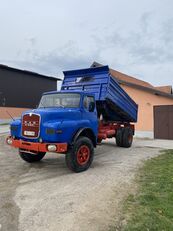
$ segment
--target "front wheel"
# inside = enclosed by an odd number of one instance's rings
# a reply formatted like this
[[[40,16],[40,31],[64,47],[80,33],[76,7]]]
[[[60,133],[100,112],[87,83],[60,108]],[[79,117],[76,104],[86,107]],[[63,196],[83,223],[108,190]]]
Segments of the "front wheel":
[[[66,155],[66,164],[68,168],[74,172],[81,172],[87,170],[90,166],[93,160],[94,154],[94,149],[92,141],[89,138],[85,137],[79,137],[79,139],[74,143],[73,147],[71,147],[69,151]]]
[[[19,149],[19,154],[21,158],[25,161],[30,163],[34,162],[38,162],[39,161],[44,157],[46,153],[44,152],[33,153],[32,155],[32,153],[28,153],[23,151]]]

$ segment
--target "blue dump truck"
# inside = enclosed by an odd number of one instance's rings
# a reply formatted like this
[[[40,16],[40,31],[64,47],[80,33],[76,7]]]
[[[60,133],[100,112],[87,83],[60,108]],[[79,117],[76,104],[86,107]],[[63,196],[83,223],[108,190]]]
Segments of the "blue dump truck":
[[[40,161],[45,155],[48,152],[64,153],[66,162],[68,168],[75,172],[81,172],[87,170],[90,166],[93,160],[94,154],[94,148],[104,140],[108,138],[115,138],[117,146],[128,148],[132,145],[134,130],[134,124],[137,120],[137,116],[138,106],[120,86],[115,79],[110,74],[108,66],[98,67],[64,72],[64,79],[62,84],[61,91],[44,93],[37,109],[27,111],[22,114],[21,119],[11,122],[11,133],[7,140],[7,144],[19,149],[19,154],[22,159],[30,163]]]

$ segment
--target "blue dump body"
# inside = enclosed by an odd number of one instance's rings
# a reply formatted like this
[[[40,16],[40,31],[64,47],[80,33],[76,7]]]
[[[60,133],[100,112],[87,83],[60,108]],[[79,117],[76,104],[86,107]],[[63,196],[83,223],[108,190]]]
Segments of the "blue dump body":
[[[138,106],[121,87],[115,79],[110,74],[108,66],[103,66],[101,67],[91,68],[78,70],[66,71],[64,73],[64,79],[62,85],[61,90],[66,91],[72,90],[75,91],[85,91],[94,94],[95,96],[97,108],[98,116],[103,115],[104,120],[108,121],[125,122],[137,122],[137,118]]]

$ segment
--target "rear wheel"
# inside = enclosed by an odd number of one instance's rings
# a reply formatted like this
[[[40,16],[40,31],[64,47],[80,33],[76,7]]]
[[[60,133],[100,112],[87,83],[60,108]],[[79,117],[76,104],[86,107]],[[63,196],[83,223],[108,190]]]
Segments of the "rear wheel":
[[[85,137],[79,137],[78,139],[73,146],[74,147],[71,147],[69,151],[66,155],[66,161],[67,167],[71,170],[75,172],[81,172],[87,170],[90,166],[93,160],[94,154],[94,149],[92,141],[89,138]]]
[[[122,147],[123,145],[123,135],[124,129],[125,128],[121,127],[117,130],[116,137],[116,142],[117,146]]]
[[[25,152],[21,150],[19,150],[19,154],[21,158],[25,161],[30,163],[34,162],[38,162],[39,161],[44,157],[46,153],[44,152],[33,153],[33,154]]]
[[[125,127],[124,130],[122,138],[123,146],[124,147],[128,148],[131,147],[133,140],[133,132],[131,128],[129,127]]]

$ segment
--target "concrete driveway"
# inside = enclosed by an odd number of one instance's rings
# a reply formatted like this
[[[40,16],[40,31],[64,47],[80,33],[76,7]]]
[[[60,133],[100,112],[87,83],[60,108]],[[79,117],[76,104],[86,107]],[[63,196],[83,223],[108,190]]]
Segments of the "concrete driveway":
[[[134,190],[135,186],[133,182],[134,177],[137,170],[144,160],[157,156],[162,148],[173,148],[173,141],[135,140],[132,149],[120,148],[115,145],[114,139],[99,146],[95,151],[95,158],[91,168],[85,172],[77,174],[70,172],[66,167],[63,155],[49,154],[39,163],[33,164],[29,164],[20,159],[17,151],[4,144],[5,136],[0,136],[0,230],[9,231],[48,231],[95,231],[108,230],[110,225],[115,223],[120,216],[121,202],[128,194]]]

